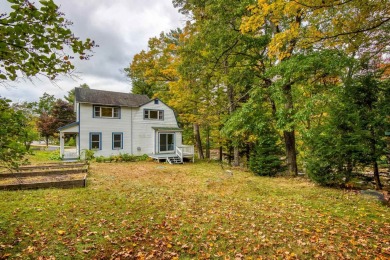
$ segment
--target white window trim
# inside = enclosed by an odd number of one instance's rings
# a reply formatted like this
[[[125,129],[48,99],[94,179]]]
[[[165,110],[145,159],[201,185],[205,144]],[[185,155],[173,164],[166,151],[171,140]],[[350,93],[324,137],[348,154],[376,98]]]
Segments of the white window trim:
[[[119,119],[121,114],[120,107],[109,106],[105,106],[95,105],[93,107],[93,117],[96,118],[104,118]],[[102,108],[107,108],[111,109],[111,117],[103,116],[102,115]],[[99,116],[96,115],[96,108],[99,108]],[[117,116],[114,116],[115,112],[115,109],[119,110],[118,111]]]
[[[90,141],[89,139],[90,146],[90,150],[102,150],[102,133],[100,132],[90,132]],[[99,142],[98,140],[99,146],[99,148],[92,148],[92,142],[93,144],[92,137],[94,135],[100,136],[99,137]],[[95,140],[94,142],[96,142]]]
[[[144,109],[143,116],[144,120],[158,120],[163,121],[164,119],[164,110],[152,109]],[[150,118],[150,111],[156,111],[158,116],[158,118]]]
[[[123,148],[123,133],[121,132],[113,132],[112,135],[112,149],[115,150],[122,150]],[[119,147],[114,147],[114,142],[115,144],[114,136],[116,135],[120,135],[121,138],[120,143],[120,147],[118,148]]]

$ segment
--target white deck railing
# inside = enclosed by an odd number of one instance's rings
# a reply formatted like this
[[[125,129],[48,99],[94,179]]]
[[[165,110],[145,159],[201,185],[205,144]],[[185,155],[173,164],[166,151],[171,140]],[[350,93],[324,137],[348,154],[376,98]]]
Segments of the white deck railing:
[[[183,160],[183,153],[181,149],[182,148],[176,147],[176,154],[181,160],[182,162]]]
[[[181,145],[176,147],[176,153],[183,161],[183,158],[192,158],[192,161],[194,161],[194,146],[192,145]]]

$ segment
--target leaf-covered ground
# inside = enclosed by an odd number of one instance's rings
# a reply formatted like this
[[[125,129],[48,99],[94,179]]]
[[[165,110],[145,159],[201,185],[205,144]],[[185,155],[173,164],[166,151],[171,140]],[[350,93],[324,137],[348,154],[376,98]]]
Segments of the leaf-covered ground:
[[[87,189],[54,189],[23,191],[0,191],[0,258],[54,257],[58,259],[93,258],[151,258],[155,259],[190,258],[236,259],[265,258],[297,258],[301,259],[322,258],[390,258],[390,209],[374,199],[352,192],[321,188],[301,179],[267,178],[254,176],[250,173],[233,170],[232,176],[215,163],[202,163],[179,165],[158,164],[153,162],[91,164]]]

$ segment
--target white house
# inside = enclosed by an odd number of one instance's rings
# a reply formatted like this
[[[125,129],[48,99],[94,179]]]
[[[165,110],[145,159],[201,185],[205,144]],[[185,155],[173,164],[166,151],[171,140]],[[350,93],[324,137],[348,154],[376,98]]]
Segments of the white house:
[[[60,148],[61,156],[66,159],[71,158],[83,158],[83,151],[88,150],[93,150],[96,156],[107,156],[127,153],[133,155],[140,155],[147,154],[151,157],[157,159],[165,159],[171,162],[182,162],[183,158],[188,157],[193,158],[193,146],[182,146],[182,131],[179,127],[174,111],[159,99],[150,100],[146,95],[141,95],[89,89],[79,88],[75,88],[75,100],[76,122],[59,128],[60,134]],[[76,151],[71,152],[64,149],[64,134],[76,134]]]

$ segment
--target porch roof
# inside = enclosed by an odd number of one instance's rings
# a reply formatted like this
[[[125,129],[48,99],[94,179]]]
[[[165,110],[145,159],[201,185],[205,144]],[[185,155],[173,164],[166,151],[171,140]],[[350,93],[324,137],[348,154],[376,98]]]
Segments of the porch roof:
[[[57,129],[59,131],[69,130],[74,127],[79,125],[79,122],[73,122],[73,123],[63,126]],[[78,128],[77,131],[78,133]]]
[[[183,129],[176,127],[152,127],[152,129],[154,129],[156,131],[172,131],[179,132],[183,131]]]

